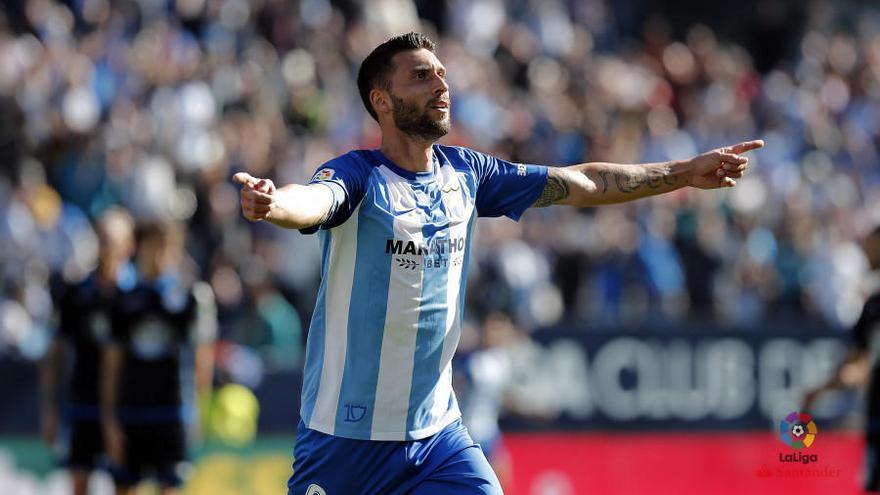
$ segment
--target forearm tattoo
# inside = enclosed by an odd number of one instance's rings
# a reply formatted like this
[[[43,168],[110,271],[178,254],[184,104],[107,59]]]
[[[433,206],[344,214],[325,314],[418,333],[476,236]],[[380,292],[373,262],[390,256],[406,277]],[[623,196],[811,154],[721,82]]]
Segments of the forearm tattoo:
[[[628,194],[632,193],[644,186],[650,189],[657,189],[663,184],[674,186],[678,182],[678,177],[669,175],[659,170],[619,171],[602,170],[598,174],[602,182],[602,192],[607,193],[609,186],[612,182],[621,193]]]
[[[565,182],[565,178],[551,170],[549,171],[546,184],[541,194],[532,206],[537,207],[545,207],[559,202],[569,196],[569,185]]]

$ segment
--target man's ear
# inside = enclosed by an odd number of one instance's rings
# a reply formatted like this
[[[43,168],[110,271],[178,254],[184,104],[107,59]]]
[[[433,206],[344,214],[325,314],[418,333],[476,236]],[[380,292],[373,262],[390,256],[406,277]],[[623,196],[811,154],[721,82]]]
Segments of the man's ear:
[[[377,114],[387,113],[392,111],[392,106],[388,92],[378,89],[372,89],[370,93],[370,100],[373,107]]]

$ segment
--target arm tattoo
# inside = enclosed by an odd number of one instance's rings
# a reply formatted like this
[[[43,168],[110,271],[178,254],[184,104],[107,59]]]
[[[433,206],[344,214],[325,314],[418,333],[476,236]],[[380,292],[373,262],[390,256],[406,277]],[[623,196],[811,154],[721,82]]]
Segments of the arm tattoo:
[[[603,183],[602,192],[602,193],[606,193],[608,189],[608,175],[612,173],[606,170],[602,170],[604,171],[600,171],[598,175],[599,175]]]
[[[650,189],[658,189],[661,185],[661,181],[667,185],[671,186],[676,184],[678,177],[669,175],[661,171],[657,170],[633,172],[627,171],[613,171],[603,170],[598,174],[602,181],[602,193],[608,192],[609,178],[612,178],[617,188],[621,193],[628,194],[634,192],[643,186],[647,186]]]
[[[537,207],[545,207],[556,203],[568,197],[569,195],[569,185],[565,182],[566,180],[562,175],[552,170],[549,170],[546,184],[541,194],[532,206]]]
[[[616,165],[601,169],[596,174],[599,180],[593,182],[585,176],[582,169],[573,169],[569,175],[568,170],[552,168],[548,170],[547,182],[540,196],[534,203],[532,207],[544,207],[561,202],[569,197],[573,187],[576,199],[579,195],[609,194],[609,186],[613,184],[611,195],[626,194],[631,194],[643,188],[650,190],[645,194],[640,194],[631,199],[663,192],[663,186],[677,186],[681,176],[671,174],[670,170],[665,168],[643,167],[634,166],[626,167]],[[602,204],[603,200],[594,203],[590,200],[584,200],[585,204]],[[619,198],[610,202],[627,201],[627,199]],[[601,186],[597,183],[601,180]]]

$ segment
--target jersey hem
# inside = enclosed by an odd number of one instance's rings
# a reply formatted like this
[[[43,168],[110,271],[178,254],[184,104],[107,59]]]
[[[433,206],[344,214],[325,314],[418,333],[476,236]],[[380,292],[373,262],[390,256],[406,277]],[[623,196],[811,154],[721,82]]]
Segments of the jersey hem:
[[[435,424],[423,429],[408,431],[376,432],[370,432],[366,435],[357,434],[341,433],[335,431],[335,426],[329,426],[325,424],[313,423],[307,424],[306,428],[314,430],[332,436],[357,440],[382,441],[407,441],[420,440],[432,436],[462,417],[460,411],[449,411],[453,414],[444,415],[442,419]]]

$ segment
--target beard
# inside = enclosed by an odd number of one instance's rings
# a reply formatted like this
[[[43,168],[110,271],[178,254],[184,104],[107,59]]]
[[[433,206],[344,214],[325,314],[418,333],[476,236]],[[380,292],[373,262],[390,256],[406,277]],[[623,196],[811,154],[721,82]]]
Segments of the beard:
[[[393,118],[396,127],[401,131],[414,138],[425,141],[433,142],[446,135],[451,130],[451,123],[450,112],[443,113],[439,119],[433,119],[428,115],[429,109],[420,108],[415,104],[408,103],[392,94],[391,99],[394,105]],[[429,105],[437,101],[432,99]]]

